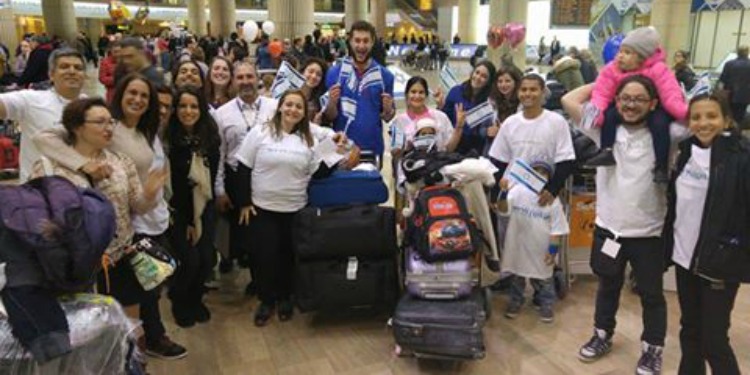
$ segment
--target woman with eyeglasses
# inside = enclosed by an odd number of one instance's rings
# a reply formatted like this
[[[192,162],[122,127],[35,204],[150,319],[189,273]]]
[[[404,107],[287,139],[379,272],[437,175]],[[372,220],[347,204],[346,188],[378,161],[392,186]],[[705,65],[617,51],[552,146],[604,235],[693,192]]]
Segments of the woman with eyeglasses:
[[[170,200],[170,206],[173,210],[173,221],[170,236],[173,253],[181,264],[174,276],[169,295],[172,302],[172,311],[176,323],[183,328],[192,326],[196,323],[207,322],[211,317],[210,311],[203,302],[204,284],[216,262],[216,253],[214,249],[214,236],[215,216],[213,187],[218,169],[220,138],[217,125],[211,115],[203,92],[189,85],[177,90],[174,97],[175,109],[167,131],[170,154],[172,196]]]
[[[73,101],[66,106],[62,115],[62,122],[65,132],[64,143],[74,156],[108,167],[108,177],[97,180],[92,179],[82,169],[69,167],[71,160],[65,163],[55,160],[40,160],[34,165],[32,176],[37,178],[50,172],[55,175],[65,177],[78,186],[95,188],[103,193],[113,204],[116,214],[116,236],[109,245],[105,253],[106,266],[104,271],[99,274],[97,283],[99,292],[110,295],[122,304],[127,315],[135,319],[140,319],[139,305],[146,297],[147,292],[142,289],[126,256],[131,252],[135,229],[132,214],[145,214],[154,209],[160,201],[162,188],[168,176],[166,169],[156,169],[147,173],[142,184],[133,160],[124,154],[110,150],[116,129],[120,123],[112,118],[104,100],[100,98],[87,98]]]
[[[164,148],[157,134],[160,120],[160,110],[157,92],[150,81],[139,73],[132,73],[122,78],[115,90],[112,102],[112,116],[117,125],[113,130],[108,149],[128,157],[134,164],[140,181],[144,184],[150,173],[155,170],[167,170]],[[177,358],[186,355],[186,349],[168,339],[162,321],[158,303],[159,296],[158,289],[146,292],[133,286],[134,291],[125,291],[129,296],[128,300],[136,300],[140,305],[140,314],[146,336],[145,351],[160,357]],[[88,175],[94,181],[106,180],[112,175],[112,166],[105,162],[93,161],[74,152],[64,141],[69,132],[63,129],[53,128],[40,133],[34,137],[34,142],[43,155],[73,170],[79,170]],[[132,215],[132,225],[138,239],[146,237],[163,246],[168,247],[166,235],[170,220],[170,214],[163,192],[159,193],[155,207],[145,213]]]

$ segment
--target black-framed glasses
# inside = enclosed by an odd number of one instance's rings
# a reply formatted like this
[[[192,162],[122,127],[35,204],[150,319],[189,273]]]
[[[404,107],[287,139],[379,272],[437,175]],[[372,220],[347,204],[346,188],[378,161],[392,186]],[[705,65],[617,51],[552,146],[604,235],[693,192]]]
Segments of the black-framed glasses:
[[[622,95],[617,97],[617,99],[621,104],[630,105],[634,104],[641,105],[645,105],[651,102],[651,98],[639,97],[631,97],[627,95]]]
[[[102,129],[107,128],[115,128],[118,124],[117,120],[113,119],[98,119],[96,120],[85,120],[85,123],[88,123],[93,124]]]

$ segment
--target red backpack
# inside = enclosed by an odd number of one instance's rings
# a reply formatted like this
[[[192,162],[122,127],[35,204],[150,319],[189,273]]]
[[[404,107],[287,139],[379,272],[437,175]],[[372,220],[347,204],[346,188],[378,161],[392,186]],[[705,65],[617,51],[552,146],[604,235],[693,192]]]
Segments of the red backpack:
[[[10,138],[4,136],[0,136],[0,171],[11,170],[18,169],[19,165],[19,149],[13,142]]]
[[[431,262],[464,259],[470,257],[479,247],[481,235],[473,218],[469,213],[463,196],[459,191],[449,186],[439,185],[424,187],[419,193],[414,202],[414,209],[407,228],[406,239],[426,262]]]

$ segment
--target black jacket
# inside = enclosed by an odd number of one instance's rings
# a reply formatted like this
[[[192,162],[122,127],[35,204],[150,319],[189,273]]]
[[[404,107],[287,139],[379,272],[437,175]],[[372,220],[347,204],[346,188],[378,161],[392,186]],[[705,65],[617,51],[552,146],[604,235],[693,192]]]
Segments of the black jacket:
[[[750,59],[746,58],[737,58],[726,63],[721,74],[720,79],[724,86],[730,93],[730,99],[732,103],[750,103]]]
[[[697,82],[696,76],[693,70],[688,66],[684,66],[675,70],[675,76],[678,82],[684,85],[686,91],[690,91],[694,87]]]
[[[173,195],[170,201],[170,206],[173,210],[173,215],[188,219],[186,223],[191,223],[193,219],[193,190],[194,184],[188,177],[192,160],[192,153],[199,148],[195,141],[184,138],[170,143],[170,150],[169,157],[171,172],[171,182],[173,191]],[[218,169],[219,161],[219,149],[217,145],[206,152],[202,151],[204,155],[204,162],[207,163],[210,170],[212,190],[214,185]]]
[[[734,133],[730,135],[719,136],[714,142],[711,149],[709,183],[699,235],[690,268],[692,272],[707,278],[736,282],[750,282],[750,140]],[[663,237],[667,246],[668,265],[670,264],[674,244],[673,229],[676,212],[676,196],[675,183],[691,155],[691,147],[697,140],[692,137],[680,144],[676,167],[670,182],[668,196],[668,212]]]

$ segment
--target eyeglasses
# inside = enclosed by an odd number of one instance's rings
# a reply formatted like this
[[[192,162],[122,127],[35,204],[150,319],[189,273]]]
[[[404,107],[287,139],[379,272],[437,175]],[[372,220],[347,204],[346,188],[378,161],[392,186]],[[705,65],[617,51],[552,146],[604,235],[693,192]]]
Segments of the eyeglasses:
[[[115,128],[118,124],[117,120],[113,119],[100,119],[96,120],[85,120],[85,123],[88,123],[93,124],[100,128],[100,129],[104,129],[109,127],[111,128]]]
[[[645,105],[651,102],[651,99],[642,97],[632,97],[625,95],[624,95],[617,97],[617,99],[621,104],[627,105],[631,105],[635,104],[640,105]]]

